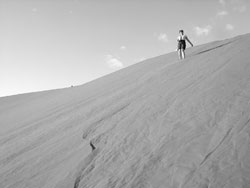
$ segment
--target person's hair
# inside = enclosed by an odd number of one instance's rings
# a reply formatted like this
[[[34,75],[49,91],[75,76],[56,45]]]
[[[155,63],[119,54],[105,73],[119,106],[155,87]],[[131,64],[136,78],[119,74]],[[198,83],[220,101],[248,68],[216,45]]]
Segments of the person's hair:
[[[183,35],[184,31],[183,30],[179,30],[179,34],[181,32]]]

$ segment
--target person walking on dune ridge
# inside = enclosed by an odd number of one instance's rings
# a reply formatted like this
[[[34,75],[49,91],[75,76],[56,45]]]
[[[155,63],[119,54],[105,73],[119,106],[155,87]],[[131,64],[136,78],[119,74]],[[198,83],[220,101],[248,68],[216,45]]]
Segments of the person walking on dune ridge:
[[[179,35],[177,39],[178,43],[177,52],[178,50],[179,59],[184,59],[185,57],[186,41],[187,40],[193,48],[193,45],[189,39],[188,39],[187,35],[184,35],[184,31],[183,30],[179,30]]]

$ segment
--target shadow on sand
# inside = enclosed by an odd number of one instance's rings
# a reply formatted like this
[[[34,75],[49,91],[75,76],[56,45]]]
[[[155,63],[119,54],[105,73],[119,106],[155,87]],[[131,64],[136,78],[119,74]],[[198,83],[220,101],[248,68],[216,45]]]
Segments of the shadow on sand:
[[[204,50],[197,53],[194,55],[197,55],[211,51],[215,49],[220,48],[224,46],[228,45],[233,42],[232,41],[216,46],[215,47]]]

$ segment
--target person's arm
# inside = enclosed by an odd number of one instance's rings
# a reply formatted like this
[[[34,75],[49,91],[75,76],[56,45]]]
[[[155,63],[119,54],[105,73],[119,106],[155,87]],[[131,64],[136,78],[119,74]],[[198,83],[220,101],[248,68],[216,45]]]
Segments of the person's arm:
[[[186,40],[189,42],[192,47],[193,47],[193,45],[191,41],[189,40],[187,36],[186,35]]]

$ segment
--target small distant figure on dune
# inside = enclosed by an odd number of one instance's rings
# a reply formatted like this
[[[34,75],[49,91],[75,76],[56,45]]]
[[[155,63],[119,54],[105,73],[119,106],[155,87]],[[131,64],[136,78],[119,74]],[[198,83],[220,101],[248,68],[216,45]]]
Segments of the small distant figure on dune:
[[[189,39],[188,39],[187,35],[184,35],[184,31],[183,30],[179,30],[179,35],[177,39],[178,43],[178,47],[177,48],[179,59],[184,59],[185,57],[186,41],[188,41],[193,48],[193,45]]]

